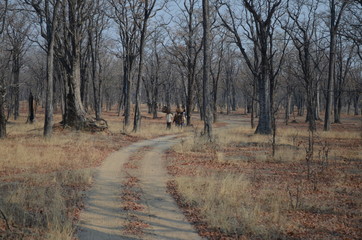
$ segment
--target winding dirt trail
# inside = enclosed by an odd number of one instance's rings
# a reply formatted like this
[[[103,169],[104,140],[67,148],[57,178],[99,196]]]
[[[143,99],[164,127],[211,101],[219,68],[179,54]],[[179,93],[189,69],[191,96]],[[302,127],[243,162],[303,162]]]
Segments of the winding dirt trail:
[[[168,179],[165,160],[163,156],[164,151],[176,143],[175,136],[167,136],[149,140],[138,142],[111,154],[97,171],[92,189],[87,194],[86,206],[80,217],[78,236],[79,240],[105,240],[128,239],[167,239],[172,240],[185,239],[202,239],[187,221],[182,213],[178,208],[172,197],[166,191],[166,183]],[[122,181],[126,176],[127,172],[123,168],[123,164],[127,162],[132,154],[144,147],[151,147],[152,149],[146,153],[140,161],[140,167],[133,172],[140,181],[139,185],[141,189],[141,203],[146,208],[142,211],[134,214],[148,226],[145,230],[142,236],[126,234],[123,227],[127,224],[127,212],[121,208],[121,197]]]

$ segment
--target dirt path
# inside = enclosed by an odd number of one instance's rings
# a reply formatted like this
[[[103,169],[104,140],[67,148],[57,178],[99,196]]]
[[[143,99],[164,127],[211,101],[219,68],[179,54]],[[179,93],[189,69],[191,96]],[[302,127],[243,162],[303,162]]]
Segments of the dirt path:
[[[146,239],[201,239],[193,228],[187,221],[172,198],[166,191],[166,183],[168,179],[165,160],[162,153],[177,142],[172,135],[151,140],[142,141],[134,144],[110,155],[98,171],[95,177],[93,186],[87,195],[86,208],[81,214],[80,219],[78,235],[80,240]],[[135,173],[140,181],[140,187],[142,192],[141,201],[145,207],[144,211],[137,213],[138,217],[148,225],[142,236],[134,236],[125,234],[123,228],[127,220],[127,213],[121,209],[121,183],[126,173],[122,170],[123,164],[127,162],[132,153],[147,145],[153,148],[141,160],[140,168]]]

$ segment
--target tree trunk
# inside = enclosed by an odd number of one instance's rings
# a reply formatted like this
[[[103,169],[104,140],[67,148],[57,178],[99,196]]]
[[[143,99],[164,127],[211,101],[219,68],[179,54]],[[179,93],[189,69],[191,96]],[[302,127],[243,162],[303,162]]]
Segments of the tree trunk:
[[[321,83],[317,82],[316,98],[316,110],[315,108],[316,113],[315,111],[316,120],[320,120],[321,119],[320,116],[320,84]]]
[[[14,95],[14,120],[17,120],[19,116],[20,100],[20,80],[19,82],[20,76],[20,62],[19,64],[20,59],[18,58],[21,56],[16,56],[14,59],[13,73],[14,81],[13,93]]]
[[[153,119],[157,119],[158,115],[157,116],[158,104],[158,81],[156,76],[156,82],[154,87],[153,85],[153,91],[154,89],[153,93],[152,108]]]
[[[129,126],[130,122],[131,99],[130,91],[131,89],[131,72],[133,64],[133,57],[127,55],[125,59],[124,68],[123,66],[124,73],[123,71],[124,85],[123,91],[124,99],[124,124],[125,126]]]
[[[53,118],[53,84],[54,56],[54,40],[55,32],[53,31],[50,33],[51,37],[48,41],[47,63],[47,75],[46,96],[46,100],[45,115],[44,130],[43,135],[48,138],[52,136]]]
[[[254,116],[255,118],[256,103],[257,93],[256,89],[257,81],[254,80],[252,86],[253,84],[253,89],[251,107],[251,120],[250,118],[251,124],[251,128],[254,129],[255,125]]]
[[[225,114],[229,115],[231,110],[231,96],[230,92],[231,86],[230,88],[231,83],[230,85],[231,79],[231,73],[228,71],[226,74],[226,82],[227,80],[226,87],[226,101],[227,113]]]
[[[359,105],[359,99],[360,95],[357,91],[357,93],[355,93],[355,95],[353,99],[354,107],[354,115],[357,115],[355,116],[359,115],[359,108],[358,103]]]
[[[194,81],[190,80],[188,82],[187,93],[188,91],[186,102],[186,116],[187,126],[190,126],[191,124],[191,114],[193,106],[193,82]]]
[[[6,123],[5,106],[5,99],[6,91],[2,84],[1,86],[0,84],[0,139],[2,139],[6,138]]]
[[[53,89],[54,81],[53,77],[54,69],[54,50],[56,30],[58,23],[58,18],[57,13],[60,5],[60,1],[56,1],[51,15],[50,16],[48,1],[45,1],[45,10],[47,17],[47,34],[46,38],[47,42],[47,76],[46,95],[45,118],[43,132],[44,137],[49,138],[52,136],[53,120]]]
[[[232,82],[232,96],[231,101],[232,99],[232,105],[231,103],[232,107],[232,111],[236,111],[237,106],[236,101],[236,91],[234,82]]]
[[[209,0],[202,0],[203,12],[203,45],[204,49],[203,72],[203,101],[204,123],[204,133],[210,142],[211,141],[213,132],[212,125],[211,105],[209,89],[210,67],[211,63],[210,42],[210,20],[209,13],[210,15],[209,4]]]
[[[341,123],[340,117],[342,104],[341,103],[341,97],[339,96],[340,92],[338,91],[335,92],[334,105],[334,123]]]
[[[28,101],[28,114],[27,123],[33,124],[35,119],[34,104],[34,98],[32,93],[30,92],[29,98]]]
[[[285,124],[288,125],[290,117],[290,113],[291,105],[292,96],[288,91],[287,99],[286,97],[285,113]]]
[[[272,132],[271,120],[270,95],[269,97],[270,92],[269,87],[269,83],[270,82],[265,79],[261,78],[260,80],[259,78],[259,102],[260,100],[259,109],[260,113],[259,118],[259,122],[256,131],[256,133],[261,134],[271,134]]]
[[[261,57],[260,74],[258,78],[259,105],[259,121],[255,133],[260,134],[272,134],[272,129],[271,102],[270,103],[271,96],[270,81],[268,77],[268,69],[269,65],[268,56],[267,51],[268,53],[268,38],[265,26],[261,30],[260,28],[261,33],[260,40],[260,47],[261,47],[260,51]]]
[[[145,41],[147,30],[147,22],[150,15],[149,16],[151,10],[147,9],[149,8],[149,2],[150,1],[146,0],[144,2],[144,17],[143,19],[141,32],[139,50],[139,64],[137,81],[136,90],[136,100],[135,104],[134,121],[133,131],[135,132],[139,131],[141,123],[140,103],[141,91],[141,80],[143,72],[143,56]]]
[[[258,80],[259,106],[259,121],[255,133],[262,134],[272,134],[271,117],[271,113],[270,92],[271,94],[270,87],[270,82],[267,76],[268,71],[267,46],[267,37],[265,32],[264,35],[264,39],[261,44],[261,70]]]
[[[86,125],[87,120],[87,115],[85,111],[81,101],[80,88],[80,66],[79,55],[75,54],[72,58],[72,71],[68,77],[68,81],[69,91],[67,95],[67,113],[66,111],[67,118],[67,122],[66,124],[77,129],[83,129]]]

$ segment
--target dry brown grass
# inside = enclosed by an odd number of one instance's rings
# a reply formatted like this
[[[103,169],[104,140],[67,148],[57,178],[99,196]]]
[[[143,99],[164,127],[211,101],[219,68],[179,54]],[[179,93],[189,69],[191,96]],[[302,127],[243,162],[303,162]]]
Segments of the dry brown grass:
[[[6,239],[72,239],[73,233],[73,215],[81,206],[82,190],[91,183],[92,175],[91,167],[96,167],[111,149],[95,147],[96,143],[91,135],[75,134],[69,132],[58,136],[56,135],[50,140],[45,140],[37,135],[26,138],[9,137],[9,139],[3,140],[0,146],[1,157],[0,164],[0,174],[1,184],[0,205],[10,225],[10,229],[5,228],[4,221],[0,221],[0,234]]]
[[[337,125],[328,133],[319,131],[315,134],[314,153],[309,166],[310,174],[307,174],[306,152],[309,134],[305,123],[288,126],[279,125],[278,131],[275,156],[271,157],[272,142],[270,136],[258,136],[253,134],[253,130],[248,127],[239,127],[217,131],[216,143],[206,144],[197,137],[186,139],[176,146],[169,154],[171,161],[169,168],[171,174],[175,175],[176,183],[176,198],[181,206],[192,207],[186,211],[191,221],[199,214],[196,221],[204,221],[208,228],[206,232],[203,226],[197,226],[201,235],[214,239],[226,238],[239,239],[359,239],[362,233],[360,226],[362,199],[361,189],[362,181],[362,154],[361,128],[358,118],[346,123],[348,127]]]
[[[100,133],[90,133],[55,127],[52,139],[46,139],[42,138],[43,126],[42,116],[38,114],[38,121],[33,124],[25,124],[26,120],[24,116],[16,121],[11,121],[7,126],[8,138],[0,141],[0,210],[4,213],[6,221],[0,216],[0,239],[73,239],[74,229],[74,223],[83,204],[82,199],[85,188],[91,184],[93,169],[101,164],[109,153],[131,143],[139,138],[138,137],[122,135],[117,127],[117,123],[122,121],[115,115],[110,114],[105,116],[111,126],[116,125],[116,127],[106,132]],[[55,122],[60,121],[60,116],[55,114]]]
[[[186,177],[180,177],[176,178],[178,188],[185,200],[189,204],[191,204],[200,209],[201,213],[210,226],[219,229],[228,234],[233,234],[237,236],[244,234],[253,234],[257,233],[257,236],[263,239],[276,238],[280,237],[280,233],[287,222],[282,212],[285,212],[288,201],[287,194],[276,195],[266,188],[259,189],[257,193],[253,192],[254,187],[248,178],[241,174],[234,174],[228,173],[224,174],[210,176]]]
[[[0,234],[4,236],[4,239],[72,239],[74,229],[72,216],[78,211],[83,197],[82,192],[85,186],[89,185],[92,177],[92,171],[88,169],[72,170],[39,175],[37,174],[22,176],[21,181],[2,184],[1,205],[8,222],[11,227]]]

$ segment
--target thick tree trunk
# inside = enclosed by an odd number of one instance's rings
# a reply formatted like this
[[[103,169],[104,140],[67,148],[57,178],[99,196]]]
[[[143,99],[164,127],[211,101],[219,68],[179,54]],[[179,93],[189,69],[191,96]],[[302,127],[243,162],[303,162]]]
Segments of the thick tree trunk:
[[[260,134],[271,134],[272,132],[271,119],[271,111],[270,113],[271,107],[270,98],[269,93],[270,95],[269,85],[269,81],[261,78],[259,81],[259,102],[260,100],[259,109],[260,109],[259,122],[255,133]]]
[[[53,118],[53,79],[54,61],[53,63],[54,57],[54,34],[56,33],[52,32],[52,37],[49,41],[47,56],[47,75],[46,96],[46,101],[45,114],[44,131],[43,135],[48,138],[52,136]]]
[[[267,38],[265,32],[260,38],[265,38],[261,43],[261,69],[260,74],[258,80],[259,106],[260,112],[258,125],[256,129],[255,133],[260,134],[272,134],[272,124],[270,94],[271,93],[270,86],[270,82],[267,76],[268,70],[267,47]]]
[[[66,116],[67,122],[66,124],[77,129],[82,129],[86,127],[87,121],[87,115],[85,111],[81,101],[80,86],[80,68],[79,55],[77,55],[71,60],[73,61],[72,66],[72,71],[68,78],[69,91],[67,95],[67,109]]]
[[[261,33],[259,41],[260,41],[260,53],[261,57],[260,74],[258,78],[259,107],[260,111],[259,112],[259,121],[255,133],[260,134],[272,134],[272,119],[271,112],[272,106],[270,101],[271,99],[271,93],[270,80],[268,77],[269,60],[268,59],[268,39],[267,30],[265,26],[262,27],[264,28],[260,29]]]
[[[43,132],[44,137],[48,138],[52,136],[53,120],[53,101],[54,73],[54,49],[56,32],[56,28],[58,24],[58,18],[57,13],[60,5],[60,1],[56,1],[51,15],[49,8],[49,3],[47,0],[45,3],[45,12],[47,16],[47,34],[46,38],[47,42],[47,76],[46,95],[45,112],[45,116]]]
[[[209,89],[210,67],[211,63],[210,40],[210,19],[209,0],[203,0],[203,44],[204,49],[203,72],[203,101],[204,123],[204,133],[210,142],[211,141],[213,132],[212,123],[211,105]]]

